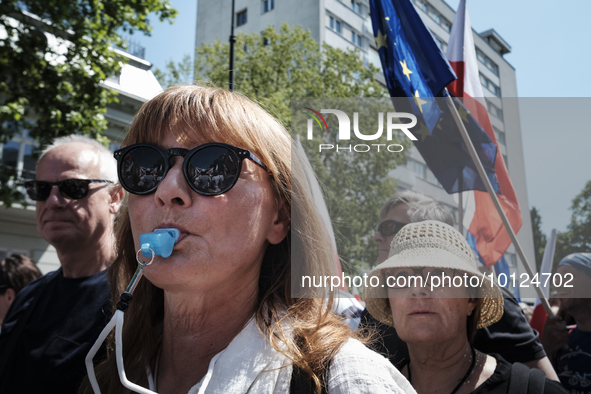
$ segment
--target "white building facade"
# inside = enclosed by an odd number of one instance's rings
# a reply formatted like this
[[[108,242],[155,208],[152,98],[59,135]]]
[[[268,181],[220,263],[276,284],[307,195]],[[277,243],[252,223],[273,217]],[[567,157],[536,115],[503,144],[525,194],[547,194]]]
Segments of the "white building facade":
[[[247,34],[260,33],[271,24],[277,28],[284,22],[309,29],[313,38],[320,42],[342,49],[359,49],[361,58],[366,62],[381,68],[373,34],[369,12],[369,2],[365,0],[303,0],[299,1],[275,0],[235,0],[235,11],[232,17],[232,0],[199,0],[197,13],[196,46],[218,40],[228,42],[231,29],[231,17],[235,18],[235,34],[242,32]],[[515,69],[502,57],[511,51],[511,47],[493,28],[480,33],[473,31],[481,81],[491,120],[501,152],[507,165],[521,208],[523,223],[518,238],[530,263],[534,264],[533,238],[526,183],[519,113],[516,99],[517,90]],[[457,202],[441,187],[417,150],[413,148],[408,154],[406,166],[401,166],[392,171],[391,175],[398,180],[399,188],[422,192],[449,206],[457,216]],[[411,0],[426,25],[441,48],[445,53],[455,12],[444,0]],[[512,244],[505,256],[512,271],[525,272],[519,262]],[[383,80],[383,74],[376,77]]]

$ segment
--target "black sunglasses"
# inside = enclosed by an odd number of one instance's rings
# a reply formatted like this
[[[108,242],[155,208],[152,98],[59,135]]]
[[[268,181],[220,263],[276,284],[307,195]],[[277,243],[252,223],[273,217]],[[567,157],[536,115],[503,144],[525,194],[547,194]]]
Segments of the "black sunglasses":
[[[170,168],[170,158],[174,156],[180,156],[184,158],[183,167],[184,176],[191,189],[199,194],[207,196],[214,196],[222,194],[230,190],[236,183],[239,177],[243,160],[249,159],[264,169],[269,172],[266,166],[250,151],[221,143],[207,143],[190,150],[179,148],[173,148],[166,150],[154,145],[141,143],[128,146],[115,152],[114,156],[118,162],[118,174],[120,182],[124,189],[133,194],[143,195],[155,192],[159,185],[167,174]]]
[[[404,223],[393,220],[385,220],[378,225],[377,232],[379,232],[382,236],[386,237],[394,235],[401,230],[404,226],[408,224],[409,223]]]
[[[25,182],[25,186],[28,196],[35,201],[46,201],[50,194],[53,186],[57,185],[59,190],[63,196],[72,199],[83,199],[88,195],[90,183],[114,183],[108,180],[88,179],[68,179],[65,180],[54,182],[35,180]]]

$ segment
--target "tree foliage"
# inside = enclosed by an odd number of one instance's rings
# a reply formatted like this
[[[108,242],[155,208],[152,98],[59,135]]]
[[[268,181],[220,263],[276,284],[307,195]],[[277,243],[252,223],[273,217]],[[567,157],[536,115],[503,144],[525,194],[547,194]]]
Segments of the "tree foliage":
[[[365,67],[358,51],[345,51],[318,43],[311,37],[310,33],[297,26],[291,28],[283,23],[277,31],[272,25],[260,34],[238,34],[235,46],[235,90],[248,96],[259,103],[284,123],[293,135],[305,135],[306,116],[299,112],[301,105],[295,98],[322,98],[323,108],[337,108],[345,110],[345,106],[355,104],[335,98],[359,97],[387,97],[387,92],[373,77],[380,71],[371,65]],[[324,186],[325,197],[336,235],[339,254],[345,262],[344,269],[350,272],[354,271],[353,266],[373,264],[377,256],[377,251],[372,239],[380,207],[396,190],[394,179],[387,177],[388,172],[405,161],[405,154],[353,154],[332,152],[321,155],[309,154],[318,150],[318,143],[336,143],[336,134],[318,131],[313,141],[301,140],[320,183]],[[229,44],[218,40],[210,44],[203,44],[196,49],[194,68],[195,79],[209,81],[220,87],[228,87]],[[161,84],[168,85],[186,82],[189,75],[186,58],[179,64],[169,64],[166,70],[156,72]],[[377,114],[378,107],[383,111],[393,110],[389,99],[381,102],[362,101],[354,105],[363,105],[373,115],[365,117],[360,116],[360,128],[374,132],[378,120],[372,117]],[[337,130],[336,116],[325,116],[330,130]],[[409,141],[401,136],[396,136],[390,143],[399,143],[409,148]]]
[[[170,7],[170,0],[77,0],[1,0],[0,8],[0,143],[6,143],[16,134],[26,131],[43,146],[57,137],[77,133],[85,134],[100,140],[100,135],[107,125],[104,115],[107,103],[116,101],[115,92],[100,86],[107,77],[118,74],[123,60],[112,48],[116,46],[125,47],[125,43],[118,34],[122,31],[131,34],[136,31],[149,34],[151,27],[147,16],[153,12],[161,21],[175,17],[176,11]],[[0,199],[6,207],[23,199],[14,186],[20,184],[15,169],[3,167],[0,179]]]
[[[166,65],[165,71],[158,69],[154,70],[154,76],[158,79],[161,86],[167,87],[178,84],[185,83],[191,83],[193,80],[194,64],[190,55],[184,55],[182,61],[177,64],[170,60]]]
[[[582,191],[572,200],[572,204],[570,209],[572,212],[571,221],[568,227],[568,231],[563,233],[558,233],[557,240],[555,262],[558,262],[569,254],[579,252],[591,252],[591,181],[588,181]]]
[[[384,97],[387,92],[373,77],[379,70],[373,66],[365,67],[357,51],[345,51],[326,45],[321,45],[312,38],[309,32],[298,26],[291,28],[284,22],[278,31],[271,25],[260,34],[237,34],[235,46],[235,90],[252,98],[289,126],[291,116],[290,99],[297,97]],[[210,44],[203,44],[196,49],[194,71],[195,80],[205,80],[221,87],[227,87],[229,76],[229,44],[218,40]],[[180,64],[168,63],[165,72],[158,70],[156,74],[163,87],[185,82],[191,73],[187,71],[187,57]]]

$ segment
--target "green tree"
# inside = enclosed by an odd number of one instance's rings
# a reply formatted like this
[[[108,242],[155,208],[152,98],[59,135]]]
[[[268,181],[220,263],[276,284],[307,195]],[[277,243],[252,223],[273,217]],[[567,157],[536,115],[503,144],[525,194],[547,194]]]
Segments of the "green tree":
[[[176,64],[171,60],[167,63],[165,71],[158,69],[154,70],[154,75],[160,82],[161,86],[168,87],[176,84],[187,83],[193,81],[194,64],[190,55],[184,55],[182,61]]]
[[[321,45],[312,38],[309,32],[297,26],[291,28],[285,23],[277,30],[271,26],[259,34],[238,34],[235,46],[235,90],[248,96],[259,103],[284,123],[293,135],[305,133],[306,116],[300,112],[303,101],[296,98],[320,98],[325,108],[338,108],[342,110],[351,105],[365,106],[370,113],[375,114],[377,110],[392,111],[392,105],[388,98],[379,102],[364,101],[348,101],[339,98],[349,98],[387,97],[387,91],[373,78],[380,70],[370,65],[365,67],[358,51],[345,51],[325,45]],[[301,140],[312,166],[324,190],[329,213],[334,226],[339,254],[344,261],[344,271],[353,272],[354,268],[374,263],[377,256],[377,251],[372,239],[380,207],[396,190],[395,181],[387,176],[388,172],[405,161],[405,154],[338,154],[334,151],[321,155],[309,154],[318,150],[318,143],[336,143],[334,132],[331,136],[325,129],[323,134],[318,133],[312,141]],[[210,44],[203,44],[196,49],[194,68],[195,79],[209,81],[220,87],[228,87],[229,44],[218,40]],[[180,65],[169,64],[166,70],[157,72],[160,81],[164,86],[186,82],[186,58]],[[377,130],[377,119],[360,119],[360,129]],[[400,143],[407,149],[410,145],[409,140],[398,135],[390,143]],[[330,130],[337,127],[336,116],[325,116]]]
[[[555,254],[553,262],[553,272],[555,272],[556,268],[561,260],[569,254],[577,251],[573,247],[573,235],[571,231],[568,230],[564,232],[557,232],[557,238],[556,243]]]
[[[582,191],[572,200],[572,204],[570,209],[572,213],[571,221],[568,226],[568,231],[563,233],[559,233],[557,237],[557,242],[555,262],[558,262],[569,254],[579,252],[591,252],[591,181],[588,181]]]
[[[26,131],[43,146],[57,137],[77,133],[89,135],[100,140],[101,133],[107,125],[104,115],[107,103],[117,100],[114,92],[99,85],[109,76],[118,74],[123,58],[113,50],[113,46],[125,47],[125,43],[119,35],[121,31],[132,35],[136,30],[149,35],[151,28],[148,17],[152,12],[161,20],[173,18],[177,12],[171,8],[169,0],[122,0],[116,1],[98,0],[1,0],[0,8],[0,143],[6,143],[16,134]],[[14,169],[3,167],[0,177],[0,200],[7,207],[16,202],[22,201],[22,196],[16,189],[20,182]]]
[[[290,100],[297,97],[385,97],[386,90],[375,80],[374,75],[381,71],[371,65],[366,68],[360,59],[359,51],[345,51],[326,45],[321,45],[312,38],[309,32],[298,26],[290,27],[284,22],[278,31],[271,25],[260,34],[245,35],[241,33],[237,35],[235,46],[235,90],[248,96],[255,100],[289,126],[291,117]],[[194,79],[209,81],[220,87],[227,87],[229,75],[229,44],[218,40],[210,44],[203,44],[195,50]],[[186,82],[189,75],[186,68],[187,56],[178,66],[171,62],[167,66],[165,71],[157,70],[156,74],[163,87]]]
[[[533,206],[530,211],[532,225],[534,245],[535,259],[536,266],[537,268],[537,272],[541,272],[540,271],[543,255],[547,241],[546,235],[542,232],[541,227],[542,219],[540,215],[538,210]]]

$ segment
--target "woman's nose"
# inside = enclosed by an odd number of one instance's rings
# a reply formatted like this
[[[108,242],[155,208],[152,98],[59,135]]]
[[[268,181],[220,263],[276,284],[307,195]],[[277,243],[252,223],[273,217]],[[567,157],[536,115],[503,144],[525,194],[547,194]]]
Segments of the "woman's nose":
[[[386,240],[385,239],[381,234],[379,231],[376,231],[374,236],[373,239],[376,243],[382,243]]]
[[[411,297],[416,298],[422,298],[429,297],[430,293],[430,290],[427,283],[426,284],[423,277],[417,275],[414,281],[411,282],[410,291]]]
[[[157,205],[179,205],[185,207],[192,205],[192,200],[194,193],[188,184],[185,178],[183,168],[183,158],[171,158],[171,166],[165,177],[161,181],[154,195]]]

